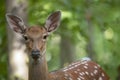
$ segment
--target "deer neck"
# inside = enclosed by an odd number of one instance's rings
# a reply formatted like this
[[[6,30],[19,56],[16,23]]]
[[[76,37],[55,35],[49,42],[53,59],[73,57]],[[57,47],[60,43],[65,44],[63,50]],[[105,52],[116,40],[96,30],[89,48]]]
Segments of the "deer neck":
[[[29,66],[29,80],[48,80],[48,69],[46,60],[45,55],[42,57],[43,58],[37,61],[32,61],[32,59],[30,59]]]

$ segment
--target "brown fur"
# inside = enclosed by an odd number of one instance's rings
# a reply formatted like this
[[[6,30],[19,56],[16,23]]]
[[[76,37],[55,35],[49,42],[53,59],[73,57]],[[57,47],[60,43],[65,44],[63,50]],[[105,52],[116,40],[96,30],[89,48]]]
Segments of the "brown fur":
[[[24,34],[28,39],[27,44],[26,44],[29,50],[29,54],[31,54],[31,51],[34,50],[39,50],[41,55],[42,52],[43,54],[44,49],[45,51],[46,45],[46,41],[43,40],[43,34],[44,36],[47,32],[44,27],[35,26],[33,27],[27,28],[25,34]],[[48,74],[47,65],[46,58],[45,60],[45,55],[41,57],[43,58],[38,61],[30,60],[33,58],[30,58],[29,71],[29,80],[48,80],[47,77],[46,73],[47,74]]]

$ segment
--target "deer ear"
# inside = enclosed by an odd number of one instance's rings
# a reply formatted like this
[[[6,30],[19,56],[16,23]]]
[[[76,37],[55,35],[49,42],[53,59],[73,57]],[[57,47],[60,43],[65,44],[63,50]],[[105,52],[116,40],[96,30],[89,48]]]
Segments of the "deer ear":
[[[6,16],[6,18],[10,28],[16,32],[19,33],[23,34],[26,28],[22,19],[19,17],[18,16],[7,13]]]
[[[56,28],[60,25],[61,13],[60,11],[57,11],[53,13],[47,18],[45,25],[45,29],[46,28],[48,32],[52,32],[56,30]]]

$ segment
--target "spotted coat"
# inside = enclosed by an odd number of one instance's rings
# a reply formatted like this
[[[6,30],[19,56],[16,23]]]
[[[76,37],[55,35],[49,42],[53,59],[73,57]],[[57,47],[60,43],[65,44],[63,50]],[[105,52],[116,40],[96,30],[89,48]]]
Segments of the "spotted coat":
[[[81,61],[74,62],[66,67],[58,71],[54,71],[50,73],[50,78],[52,75],[52,80],[109,80],[109,78],[105,72],[101,69],[100,65],[99,65],[94,62],[90,60],[79,60]]]

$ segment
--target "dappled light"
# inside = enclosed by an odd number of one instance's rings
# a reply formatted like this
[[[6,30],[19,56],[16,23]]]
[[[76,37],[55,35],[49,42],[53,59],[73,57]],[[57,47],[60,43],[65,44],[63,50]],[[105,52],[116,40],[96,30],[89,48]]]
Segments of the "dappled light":
[[[10,63],[12,66],[14,70],[14,73],[13,72],[14,76],[18,77],[19,78],[19,77],[22,78],[23,76],[28,76],[28,75],[26,75],[27,73],[25,71],[29,71],[27,69],[28,69],[26,65],[28,60],[27,59],[29,58],[27,56],[26,54],[21,54],[21,53],[25,53],[20,49],[19,50],[14,50],[13,52],[11,52],[11,57],[10,58],[11,59],[11,62]],[[23,70],[23,68],[27,70]],[[13,77],[12,75],[11,77]],[[26,73],[26,74],[25,73]]]
[[[113,39],[114,35],[114,33],[112,29],[110,28],[108,28],[104,33],[105,38],[108,40],[109,40]]]
[[[62,11],[62,18],[64,19],[68,18],[66,19],[72,18],[72,13],[68,11]]]

